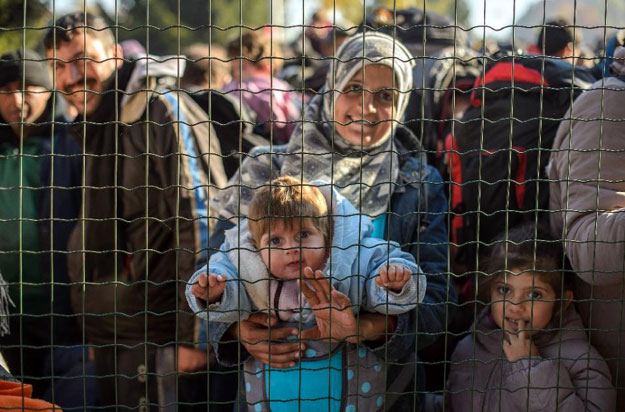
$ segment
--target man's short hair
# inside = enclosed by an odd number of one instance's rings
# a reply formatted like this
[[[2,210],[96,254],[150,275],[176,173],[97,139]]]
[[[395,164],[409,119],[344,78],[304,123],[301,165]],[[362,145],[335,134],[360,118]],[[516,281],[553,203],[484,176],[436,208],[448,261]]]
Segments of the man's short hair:
[[[115,44],[115,39],[112,31],[110,27],[102,17],[89,13],[79,11],[65,15],[57,19],[52,27],[47,31],[43,41],[46,50],[50,50],[65,42],[69,42],[78,34],[86,33],[100,40],[105,47],[107,47]]]
[[[563,19],[557,19],[546,22],[544,27],[541,30],[538,37],[537,44],[538,49],[543,51],[544,54],[548,56],[557,56],[562,50],[566,48],[569,43],[579,44],[581,41],[581,35],[579,32],[575,32],[574,27],[567,21]]]
[[[331,243],[332,218],[328,212],[328,205],[326,199],[317,186],[302,182],[292,176],[283,176],[274,180],[268,185],[257,189],[249,206],[248,224],[254,243],[258,248],[262,236],[270,231],[270,228],[279,222],[283,222],[287,228],[299,227],[301,221],[308,221],[323,234],[326,245]]]

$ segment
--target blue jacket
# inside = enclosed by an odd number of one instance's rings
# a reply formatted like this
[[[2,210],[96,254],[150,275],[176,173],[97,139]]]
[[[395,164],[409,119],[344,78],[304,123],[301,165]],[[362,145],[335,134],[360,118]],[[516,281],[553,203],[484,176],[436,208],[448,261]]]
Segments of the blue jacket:
[[[425,295],[426,281],[412,255],[401,250],[396,243],[372,238],[373,226],[371,220],[357,211],[351,203],[334,189],[332,195],[326,182],[313,182],[325,193],[328,202],[333,201],[332,213],[334,223],[331,253],[324,271],[327,276],[331,275],[334,288],[350,298],[355,312],[362,309],[372,312],[399,314],[415,308]],[[275,309],[268,300],[270,276],[252,241],[247,222],[243,221],[239,227],[228,230],[225,241],[218,253],[213,254],[208,265],[196,272],[187,287],[186,297],[195,314],[205,319],[207,315],[211,321],[230,323],[246,319],[253,310]],[[209,305],[206,312],[206,302],[195,298],[191,293],[192,284],[200,273],[223,274],[228,281],[220,302]],[[410,269],[414,275],[398,294],[378,286],[374,280],[381,267],[387,264],[398,264]],[[307,302],[291,321],[308,323],[313,321],[310,308]],[[241,293],[242,284],[247,293]]]

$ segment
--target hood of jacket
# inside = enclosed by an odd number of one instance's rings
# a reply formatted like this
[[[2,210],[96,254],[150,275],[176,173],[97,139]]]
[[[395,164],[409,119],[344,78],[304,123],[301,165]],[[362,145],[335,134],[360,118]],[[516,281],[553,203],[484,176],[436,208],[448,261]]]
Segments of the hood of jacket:
[[[185,70],[186,64],[185,60],[175,56],[162,56],[146,55],[133,62],[134,64],[133,69],[125,86],[124,93],[120,103],[121,111],[120,118],[121,122],[133,124],[142,118],[148,103],[153,93],[163,92],[161,90],[173,89],[177,89],[177,79],[183,76]]]
[[[625,62],[622,60],[625,59],[625,47],[617,47],[614,53],[614,59],[609,68],[610,73],[614,76],[625,76]]]
[[[176,56],[161,56],[148,55],[138,58],[134,63],[134,67],[129,79],[124,90],[125,94],[121,102],[122,109],[138,92],[145,90],[147,85],[146,80],[150,78],[159,79],[167,79],[164,83],[172,87],[176,86],[176,79],[183,76],[186,66],[186,61]]]
[[[333,287],[344,293],[349,289],[348,284],[353,271],[353,264],[358,257],[359,247],[363,238],[370,236],[373,231],[373,226],[369,217],[360,214],[349,201],[328,183],[321,181],[314,181],[310,183],[319,187],[329,205],[329,213],[335,216],[333,225],[332,244],[332,249],[324,270],[325,276],[332,276]],[[257,310],[267,310],[271,308],[269,300],[270,275],[253,242],[249,229],[247,218],[237,226],[225,232],[225,236],[230,248],[227,252],[231,262],[237,269],[252,302]]]

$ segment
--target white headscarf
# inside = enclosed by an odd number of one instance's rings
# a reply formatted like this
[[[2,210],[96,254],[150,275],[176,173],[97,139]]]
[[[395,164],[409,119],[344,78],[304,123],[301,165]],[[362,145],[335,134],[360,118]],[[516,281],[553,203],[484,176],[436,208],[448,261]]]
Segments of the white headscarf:
[[[395,39],[385,34],[374,32],[372,33],[360,33],[346,40],[338,50],[335,64],[333,65],[334,71],[328,74],[324,90],[328,93],[333,91],[334,99],[324,99],[324,116],[328,119],[333,119],[333,108],[348,82],[361,70],[370,65],[383,65],[389,67],[394,75],[393,89],[398,90],[394,120],[401,121],[408,102],[413,83],[413,73],[414,62],[413,57],[406,47]]]
[[[394,88],[399,91],[394,119],[394,125],[403,118],[412,85],[413,56],[397,39],[381,33],[360,33],[346,40],[337,52],[336,63],[328,75],[324,89],[311,100],[291,137],[286,154],[268,154],[249,157],[244,161],[240,170],[228,183],[232,190],[226,189],[215,198],[215,204],[221,216],[247,215],[247,207],[256,187],[266,184],[280,175],[291,175],[304,181],[321,180],[329,182],[362,213],[374,218],[387,211],[399,172],[399,161],[391,134],[372,145],[366,146],[351,143],[341,137],[335,130],[333,105],[348,81],[365,66],[376,64],[388,66],[394,73]],[[239,178],[242,185],[239,192]]]

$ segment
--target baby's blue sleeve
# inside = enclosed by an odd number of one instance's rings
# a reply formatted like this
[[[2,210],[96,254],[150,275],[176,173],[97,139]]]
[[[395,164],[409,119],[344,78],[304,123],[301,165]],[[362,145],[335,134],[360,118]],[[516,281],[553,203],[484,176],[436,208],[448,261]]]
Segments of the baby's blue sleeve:
[[[377,239],[363,239],[363,246],[369,249],[370,256],[367,266],[365,291],[366,291],[363,308],[368,311],[378,312],[383,314],[396,315],[407,312],[416,308],[417,304],[423,301],[425,294],[427,282],[425,276],[415,261],[412,255],[401,250],[395,242],[390,242]],[[376,279],[381,268],[389,263],[403,266],[409,269],[413,275],[398,294],[376,284]]]
[[[238,275],[237,269],[228,257],[227,253],[230,248],[229,244],[226,240],[220,250],[211,257],[208,265],[201,268],[193,275],[187,285],[185,294],[190,307],[196,315],[203,319],[207,319],[211,321],[230,323],[236,322],[247,319],[251,312],[251,304],[245,288],[241,286],[241,281]],[[203,273],[209,273],[217,275],[223,275],[226,279],[226,285],[221,300],[207,306],[206,300],[195,297],[191,292],[192,285],[197,282],[197,277]]]

